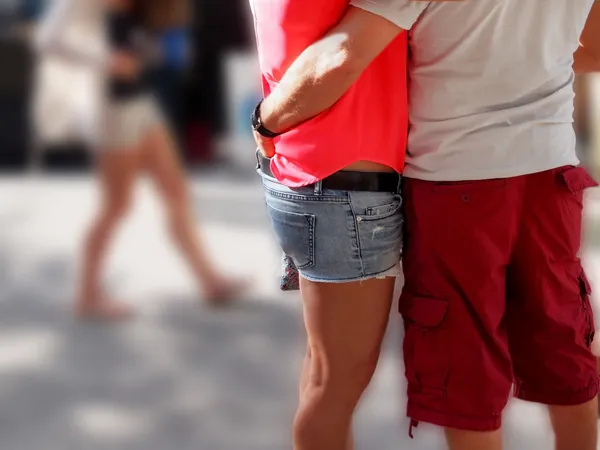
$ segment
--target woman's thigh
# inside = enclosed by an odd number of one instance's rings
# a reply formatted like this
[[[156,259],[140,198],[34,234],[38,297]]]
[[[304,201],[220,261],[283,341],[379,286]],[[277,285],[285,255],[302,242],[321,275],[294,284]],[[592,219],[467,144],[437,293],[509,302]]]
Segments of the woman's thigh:
[[[373,278],[365,281],[345,283],[319,283],[301,279],[300,283],[303,303],[304,317],[310,351],[310,361],[305,378],[309,384],[327,386],[340,394],[337,398],[349,400],[349,407],[358,399],[370,381],[376,367],[389,318],[394,289],[394,278],[389,277],[382,279]]]
[[[126,207],[132,193],[134,183],[141,169],[142,159],[141,151],[134,148],[123,148],[103,151],[97,155],[96,162],[97,171],[100,183],[102,199],[105,207]]]

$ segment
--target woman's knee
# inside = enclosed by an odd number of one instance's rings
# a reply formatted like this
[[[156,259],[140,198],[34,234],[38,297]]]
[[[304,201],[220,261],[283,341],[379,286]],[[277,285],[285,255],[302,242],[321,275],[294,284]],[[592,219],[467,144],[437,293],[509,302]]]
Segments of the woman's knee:
[[[306,352],[305,363],[309,369],[304,387],[301,393],[300,404],[294,420],[293,428],[295,440],[304,443],[321,441],[326,434],[331,438],[334,432],[338,439],[342,436],[347,436],[350,431],[353,414],[362,394],[368,385],[374,370],[374,364],[370,359],[344,363],[333,358],[328,358],[326,353],[313,346]],[[340,448],[345,442],[339,442],[333,448]]]
[[[310,368],[310,375],[308,379],[306,392],[309,396],[316,391],[321,392],[325,398],[330,398],[351,405],[357,402],[362,394],[369,384],[376,369],[379,353],[379,348],[370,353],[360,354],[342,358],[333,355],[321,348],[312,346],[305,357],[309,360]]]
[[[188,189],[184,182],[180,180],[181,181],[175,181],[171,183],[163,189],[163,195],[167,204],[169,210],[176,212],[183,210],[189,209],[190,203],[190,197]]]
[[[192,216],[192,205],[187,191],[184,186],[180,188],[173,188],[164,193],[165,204],[165,208],[168,219],[172,225],[182,224],[190,220]]]

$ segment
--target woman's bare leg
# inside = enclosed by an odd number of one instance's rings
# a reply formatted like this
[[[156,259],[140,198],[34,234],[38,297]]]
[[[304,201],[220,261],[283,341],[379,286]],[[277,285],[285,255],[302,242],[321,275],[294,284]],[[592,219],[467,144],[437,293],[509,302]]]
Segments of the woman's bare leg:
[[[243,287],[243,283],[237,280],[231,280],[222,275],[208,255],[197,228],[192,208],[184,171],[176,151],[174,142],[166,128],[162,126],[157,126],[148,133],[144,143],[144,152],[145,164],[163,199],[165,204],[169,228],[173,238],[180,250],[191,267],[207,300],[217,302],[237,294]]]
[[[305,390],[309,385],[311,366],[311,356],[310,343],[307,343],[307,348],[305,356],[303,360],[300,377],[299,384],[299,401],[301,402],[305,395]],[[354,441],[352,431],[350,431],[348,438],[348,442],[345,450],[354,450]]]
[[[364,391],[370,382],[377,364],[389,317],[395,281],[392,277],[340,284],[316,283],[301,279],[301,289],[309,349],[307,353],[301,378],[300,401],[294,424],[294,450],[347,450],[352,447],[351,430],[354,411]]]
[[[84,244],[81,280],[76,311],[79,316],[111,319],[124,317],[130,315],[131,310],[123,305],[108,300],[105,296],[100,285],[102,266],[111,240],[117,227],[128,211],[130,203],[133,185],[140,168],[141,154],[138,149],[122,149],[100,153],[98,160],[98,167],[101,195],[101,206],[91,225]]]

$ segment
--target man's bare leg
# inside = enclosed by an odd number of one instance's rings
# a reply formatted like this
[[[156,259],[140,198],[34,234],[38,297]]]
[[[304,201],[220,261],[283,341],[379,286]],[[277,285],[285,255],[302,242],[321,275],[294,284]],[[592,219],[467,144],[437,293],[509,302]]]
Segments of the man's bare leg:
[[[549,406],[550,416],[556,439],[556,450],[596,450],[598,438],[598,406],[596,398],[584,404],[575,406]]]
[[[477,432],[452,429],[446,429],[446,437],[449,449],[452,450],[502,450],[502,435],[500,430],[491,432]]]

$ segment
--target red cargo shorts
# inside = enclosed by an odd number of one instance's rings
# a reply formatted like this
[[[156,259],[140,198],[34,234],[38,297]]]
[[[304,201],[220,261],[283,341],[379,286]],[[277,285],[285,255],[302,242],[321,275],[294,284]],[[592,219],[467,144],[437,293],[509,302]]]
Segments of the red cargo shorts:
[[[596,184],[583,168],[570,166],[535,174],[506,179],[459,182],[434,182],[406,179],[404,187],[406,231],[404,266],[406,282],[400,301],[400,310],[405,322],[404,354],[408,391],[408,415],[414,422],[423,421],[445,427],[477,431],[491,431],[500,428],[502,413],[514,384],[516,398],[552,405],[578,405],[593,399],[599,390],[596,360],[590,349],[594,334],[594,322],[589,298],[590,288],[578,257],[581,235],[583,190]]]

